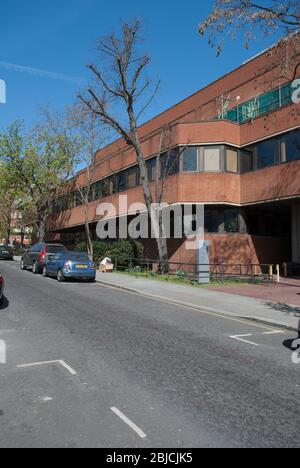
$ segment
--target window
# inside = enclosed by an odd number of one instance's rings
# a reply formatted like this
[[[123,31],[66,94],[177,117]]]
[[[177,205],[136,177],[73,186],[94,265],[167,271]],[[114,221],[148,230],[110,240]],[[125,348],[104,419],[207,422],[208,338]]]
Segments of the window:
[[[166,178],[173,175],[178,173],[179,171],[179,149],[172,149],[167,152],[163,153],[160,158],[160,177],[162,178]]]
[[[237,210],[225,210],[224,213],[224,224],[225,232],[234,233],[238,233],[239,231],[239,214]]]
[[[190,147],[192,148],[187,148],[183,153],[183,171],[186,172],[196,172],[198,169],[198,149],[195,147]]]
[[[157,159],[155,158],[153,158],[147,161],[148,170],[149,180],[150,181],[155,181],[156,177],[156,173]]]
[[[284,136],[282,140],[285,146],[285,156],[284,160],[287,161],[291,161],[295,160],[300,159],[300,130],[294,132],[292,132]]]
[[[218,233],[219,231],[219,210],[215,209],[206,209],[205,212],[205,232],[212,233]]]
[[[253,152],[249,150],[241,150],[240,153],[240,172],[242,173],[251,172],[253,169]]]
[[[227,148],[226,153],[226,170],[229,172],[238,173],[238,151],[235,149]]]
[[[137,186],[137,167],[133,167],[129,169],[128,170],[127,181],[128,189],[133,188]]]
[[[204,151],[204,171],[209,172],[216,172],[220,171],[220,149],[218,148],[205,148]]]
[[[278,141],[277,139],[273,139],[271,140],[265,141],[258,144],[257,147],[258,164],[258,168],[263,168],[268,167],[273,165],[277,162],[278,158]]]
[[[126,190],[127,188],[127,176],[126,171],[121,171],[117,176],[118,184],[117,182],[118,191],[121,192]],[[110,192],[111,194],[111,190],[110,188]]]

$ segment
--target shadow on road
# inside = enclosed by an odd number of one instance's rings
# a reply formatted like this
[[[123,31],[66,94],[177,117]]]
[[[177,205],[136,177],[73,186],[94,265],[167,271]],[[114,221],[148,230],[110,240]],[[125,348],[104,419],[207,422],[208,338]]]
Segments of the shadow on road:
[[[5,297],[4,296],[2,304],[0,304],[0,311],[7,309],[9,305],[9,300]]]
[[[300,307],[293,306],[283,303],[279,303],[267,302],[265,305],[269,308],[277,311],[282,312],[288,315],[292,315],[300,318]]]

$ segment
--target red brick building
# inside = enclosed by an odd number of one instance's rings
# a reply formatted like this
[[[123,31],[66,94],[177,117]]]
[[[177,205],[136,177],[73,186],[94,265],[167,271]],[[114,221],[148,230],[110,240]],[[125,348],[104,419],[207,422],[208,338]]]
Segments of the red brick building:
[[[232,263],[274,263],[291,262],[300,263],[300,108],[299,104],[300,72],[296,65],[299,61],[299,54],[292,42],[284,42],[272,50],[264,52],[218,80],[142,125],[139,130],[144,152],[148,160],[150,180],[160,138],[161,128],[167,124],[172,124],[174,152],[183,146],[187,146],[167,183],[164,201],[170,204],[205,204],[205,225],[206,239],[210,241],[210,262],[226,261]],[[142,188],[139,184],[138,170],[134,151],[121,138],[98,152],[94,186],[89,209],[90,226],[95,227],[97,221],[96,208],[100,202],[111,202],[118,208],[119,193],[128,195],[128,204],[144,201]],[[48,236],[69,244],[84,238],[84,220],[82,207],[76,203],[72,194],[68,199],[60,199],[48,224]],[[169,246],[170,261],[195,262],[197,253],[186,249],[184,240],[170,239]],[[145,241],[147,258],[156,258],[153,241]],[[283,64],[289,55],[289,72],[283,72]],[[85,182],[85,170],[77,175],[83,186]]]

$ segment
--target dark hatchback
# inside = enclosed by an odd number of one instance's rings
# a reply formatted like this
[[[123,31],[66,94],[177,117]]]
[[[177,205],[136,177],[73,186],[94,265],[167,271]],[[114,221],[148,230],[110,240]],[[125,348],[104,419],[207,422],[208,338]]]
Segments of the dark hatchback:
[[[32,269],[33,273],[36,274],[41,273],[45,264],[50,256],[62,252],[66,252],[67,250],[63,245],[59,244],[52,244],[43,242],[33,246],[30,250],[23,255],[20,266],[23,271],[29,268]]]
[[[5,246],[0,246],[0,260],[8,260],[13,261],[14,257],[13,255],[13,251],[11,247],[9,246],[3,245]]]

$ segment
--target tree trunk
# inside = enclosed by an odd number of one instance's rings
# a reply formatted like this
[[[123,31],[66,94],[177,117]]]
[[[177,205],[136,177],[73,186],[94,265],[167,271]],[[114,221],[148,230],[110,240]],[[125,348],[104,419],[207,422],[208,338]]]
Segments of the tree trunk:
[[[45,215],[43,214],[41,214],[38,218],[37,228],[38,232],[37,231],[38,241],[39,243],[43,242],[45,237],[46,219]]]
[[[86,238],[88,255],[91,261],[93,261],[94,253],[93,240],[92,242],[90,227],[88,221],[85,222],[85,226]]]

